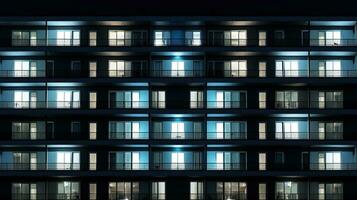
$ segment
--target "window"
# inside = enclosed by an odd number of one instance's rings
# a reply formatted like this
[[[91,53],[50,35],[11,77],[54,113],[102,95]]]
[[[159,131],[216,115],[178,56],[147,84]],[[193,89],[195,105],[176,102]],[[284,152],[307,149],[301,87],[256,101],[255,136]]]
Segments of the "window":
[[[259,122],[259,140],[265,140],[266,138],[266,123],[264,122]]]
[[[24,140],[28,140],[28,139],[32,140],[45,139],[44,130],[44,124],[39,122],[13,122],[12,125],[12,139],[16,140],[17,139]]]
[[[267,163],[266,158],[266,153],[260,153],[258,154],[259,158],[259,170],[266,170]]]
[[[341,65],[341,61],[339,60],[334,60],[330,61],[320,61],[319,63],[318,76],[321,77],[340,77],[342,76]]]
[[[225,62],[225,76],[228,77],[246,77],[247,75],[247,61],[245,60],[237,60],[235,61]]]
[[[57,91],[56,94],[56,108],[79,108],[80,104],[80,98],[79,91]]]
[[[320,31],[318,35],[319,46],[337,46],[341,45],[341,31]]]
[[[166,199],[165,190],[165,182],[152,182],[152,198],[150,199],[155,200],[164,200]]]
[[[79,46],[80,44],[80,32],[78,31],[64,30],[61,30],[57,31],[57,36],[56,38],[57,46]]]
[[[299,139],[299,123],[297,122],[291,121],[293,122],[288,121],[290,122],[277,122],[276,125],[276,139]]]
[[[276,94],[276,107],[282,109],[295,109],[299,107],[298,94],[298,92],[296,91],[277,91]]]
[[[29,108],[30,106],[30,92],[26,91],[15,91],[14,94],[14,108]],[[7,101],[6,103],[8,103]]]
[[[123,122],[109,122],[109,139],[146,139],[147,137],[148,136],[143,134],[147,134],[147,130],[143,131],[143,129],[141,132],[141,129],[147,128],[147,124],[141,121],[141,122],[130,121],[127,121]]]
[[[327,152],[326,155],[326,170],[341,170],[341,152]],[[320,161],[321,161],[319,158],[319,164],[321,164]]]
[[[193,31],[192,34],[192,45],[195,46],[200,46],[201,44],[201,32],[199,31]]]
[[[276,152],[275,155],[275,164],[284,164],[284,152]]]
[[[109,46],[125,46],[129,41],[127,40],[130,40],[130,36],[129,38],[126,38],[125,32],[120,30],[110,30],[109,33]]]
[[[343,137],[343,123],[341,122],[319,122],[318,125],[318,135],[314,137],[311,138],[313,139],[317,139],[321,140],[330,139],[342,139]]]
[[[97,124],[96,122],[93,122],[89,123],[89,139],[92,140],[96,140],[97,138]]]
[[[223,199],[229,200],[230,199],[235,199],[239,200],[240,199],[244,200],[247,199],[247,184],[244,182],[217,182],[217,184],[216,193],[219,194],[223,195]]]
[[[184,61],[172,61],[171,64],[171,76],[174,77],[183,77],[185,76]]]
[[[109,200],[117,200],[121,199],[126,200],[133,200],[140,196],[139,190],[140,186],[139,182],[109,182]]]
[[[165,46],[169,45],[170,37],[170,32],[166,31],[155,31],[154,34],[154,46]]]
[[[97,46],[97,32],[93,31],[90,31],[89,34],[89,46]]]
[[[97,92],[90,92],[89,95],[89,108],[92,109],[96,109],[97,105]]]
[[[174,139],[184,139],[185,137],[185,124],[182,122],[172,122],[171,125],[171,138]]]
[[[276,40],[284,40],[285,38],[285,32],[282,30],[277,30],[276,32],[275,30],[275,35],[274,35]]]
[[[276,195],[275,193],[276,199],[300,199],[300,197],[298,191],[298,183],[294,182],[277,182],[276,185]]]
[[[89,170],[97,170],[97,153],[89,153]]]
[[[246,46],[247,44],[247,31],[245,30],[233,30],[231,31],[225,31],[224,33],[225,45],[228,46]]]
[[[12,45],[15,46],[37,46],[38,44],[37,32],[35,31],[13,31],[12,34]]]
[[[266,92],[259,92],[259,109],[266,109]]]
[[[190,108],[192,109],[203,108],[203,92],[201,91],[190,91]]]
[[[95,183],[89,183],[89,200],[97,200],[97,184]]]
[[[162,109],[166,107],[165,91],[153,91],[152,94],[152,108],[158,108]]]
[[[131,75],[131,62],[127,62],[120,60],[110,60],[109,63],[109,77],[130,77]]]
[[[279,77],[298,77],[299,75],[299,64],[297,60],[286,60],[282,61],[276,61],[276,76]]]
[[[80,161],[79,154],[78,152],[55,152],[56,162],[56,170],[79,170],[79,165]],[[53,163],[49,163],[50,167]],[[49,153],[49,155],[53,155],[51,154]]]
[[[89,63],[89,77],[96,77],[97,75],[97,63],[96,61],[92,61],[90,62]]]
[[[190,182],[190,200],[200,200],[204,199],[203,196],[204,195],[203,190],[203,182]]]
[[[266,46],[266,42],[267,36],[266,31],[259,31],[259,37],[258,35],[259,39],[259,46]]]
[[[266,184],[264,183],[259,183],[259,200],[266,200]]]
[[[259,62],[259,77],[266,77],[266,62]]]
[[[318,98],[317,102],[313,100],[312,99],[311,106],[313,108],[317,108],[321,109],[330,108],[342,108],[343,106],[343,92],[337,92],[321,91],[323,92],[318,92]]]
[[[183,152],[172,152],[171,155],[171,170],[184,170],[185,168],[185,157]]]
[[[36,77],[37,68],[36,64],[37,65],[36,61],[32,62],[32,61],[19,60],[15,60],[14,63],[14,77]]]

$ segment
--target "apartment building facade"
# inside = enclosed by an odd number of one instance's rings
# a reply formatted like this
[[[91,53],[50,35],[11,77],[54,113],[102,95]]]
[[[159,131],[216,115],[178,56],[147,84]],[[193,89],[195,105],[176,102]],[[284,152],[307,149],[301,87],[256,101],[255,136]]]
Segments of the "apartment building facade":
[[[357,121],[357,33],[357,18],[256,17],[35,17],[0,18],[0,133],[0,193],[3,199],[22,200],[43,200],[47,199],[132,200],[239,200],[252,199],[267,200],[309,199],[313,200],[338,199],[355,199],[357,180],[357,136],[353,127]]]

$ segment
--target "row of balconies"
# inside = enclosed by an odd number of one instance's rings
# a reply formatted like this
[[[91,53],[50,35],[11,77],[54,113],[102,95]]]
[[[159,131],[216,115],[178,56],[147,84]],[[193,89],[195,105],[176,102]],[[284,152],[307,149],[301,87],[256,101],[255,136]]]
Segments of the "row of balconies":
[[[268,152],[258,153],[253,157],[250,153],[239,151],[206,151],[208,152],[180,150],[181,151],[166,151],[158,152],[138,151],[110,152],[108,161],[106,163],[101,157],[101,162],[97,162],[97,153],[93,152],[89,153],[89,161],[84,162],[80,160],[80,152],[63,151],[49,152],[38,152],[34,151],[30,152],[0,152],[0,170],[10,170],[41,171],[45,170],[52,171],[70,170],[93,171],[144,171],[169,170],[180,171],[184,170],[195,171],[326,171],[357,170],[357,163],[352,152],[348,151],[322,151],[302,152],[301,157],[294,152],[293,155],[297,155],[295,159],[288,158],[284,158],[284,152]],[[153,160],[149,161],[150,156]]]
[[[235,30],[209,30],[205,31],[199,30],[155,30],[149,34],[147,30],[124,30],[116,29],[105,31],[100,30],[80,31],[80,27],[69,29],[68,28],[56,30],[52,29],[46,30],[12,30],[11,46],[27,46],[31,47],[42,46],[89,46],[93,47],[97,46],[101,47],[106,46],[133,46],[137,47],[148,46],[154,46],[158,47],[169,46],[180,47],[185,46],[194,47],[205,46],[214,47],[231,46],[235,47],[240,46],[254,46],[258,47],[271,46],[355,46],[357,43],[353,30],[341,29],[343,30],[309,30],[303,36],[301,31],[285,33],[285,30],[267,31],[262,30],[254,32],[250,30],[241,29]]]

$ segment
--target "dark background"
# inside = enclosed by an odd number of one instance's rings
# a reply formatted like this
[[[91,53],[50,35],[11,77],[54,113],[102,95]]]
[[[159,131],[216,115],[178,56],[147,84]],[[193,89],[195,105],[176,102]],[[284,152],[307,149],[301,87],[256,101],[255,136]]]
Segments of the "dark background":
[[[205,15],[209,16],[216,15],[227,16],[231,15],[240,16],[279,16],[283,15],[294,16],[357,16],[357,0],[337,0],[333,1],[329,0],[239,0],[182,0],[0,0],[0,16],[121,16],[138,15],[143,16],[147,15],[162,16],[190,16]]]

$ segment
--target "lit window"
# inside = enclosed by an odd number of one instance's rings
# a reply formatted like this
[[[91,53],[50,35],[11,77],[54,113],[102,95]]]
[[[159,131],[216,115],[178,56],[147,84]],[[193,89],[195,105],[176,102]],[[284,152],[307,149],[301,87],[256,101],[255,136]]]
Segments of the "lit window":
[[[199,108],[203,108],[203,92],[201,91],[190,91],[190,108],[193,109]]]
[[[266,138],[266,123],[264,122],[260,122],[258,126],[259,126],[259,140],[265,140]]]
[[[299,126],[298,122],[277,122],[276,125],[276,139],[299,139]]]
[[[57,46],[79,46],[80,44],[80,35],[79,31],[75,31],[67,30],[69,31],[61,30],[59,31],[57,31],[57,39],[56,37]]]
[[[109,33],[109,46],[123,46],[129,42],[127,41],[125,40],[127,40],[125,36],[125,32],[124,31],[116,30],[110,30]],[[129,37],[128,39],[130,39]]]
[[[79,153],[73,152],[57,152],[56,155],[56,170],[79,170],[79,164],[80,162],[79,157]],[[51,162],[50,164],[52,164]]]
[[[154,46],[167,46],[169,41],[169,32],[157,31],[155,31],[154,34]]]
[[[130,77],[131,75],[131,62],[120,61],[116,61],[113,60],[109,61],[109,77]]]
[[[97,200],[97,184],[95,183],[90,183],[89,186],[89,200]]]
[[[172,122],[171,125],[171,138],[174,139],[184,139],[185,137],[185,127],[183,122]]]
[[[152,198],[150,199],[157,200],[165,200],[166,198],[165,186],[165,182],[152,182]]]
[[[185,164],[184,153],[182,152],[172,152],[171,155],[171,169],[174,170],[184,170],[185,168]]]
[[[95,153],[89,153],[89,170],[97,170],[97,154]]]
[[[190,182],[190,200],[199,200],[204,199],[203,196],[203,182]]]
[[[298,92],[296,91],[277,91],[276,94],[276,107],[282,109],[280,108],[289,109],[297,109],[299,106],[298,96]]]
[[[259,77],[266,77],[266,62],[259,62]]]
[[[264,183],[259,183],[259,200],[266,200],[266,184]]]
[[[30,61],[23,61],[15,60],[14,63],[14,76],[17,77],[29,77],[30,67]]]
[[[227,77],[246,77],[247,75],[247,62],[244,60],[239,60],[237,61],[225,62],[225,73]]]
[[[267,163],[266,162],[266,153],[259,153],[259,170],[266,170]]]
[[[266,109],[266,92],[259,92],[259,109]]]
[[[93,61],[94,62],[89,62],[89,77],[96,77],[97,75],[97,62]]]
[[[37,96],[36,92],[22,91],[14,91],[14,108],[36,108]],[[8,103],[10,102],[5,102]]]
[[[246,46],[247,44],[247,31],[245,30],[235,30],[231,31],[227,31],[224,33],[225,37],[225,45],[228,46]]]
[[[90,92],[89,95],[89,108],[92,109],[96,109],[97,105],[97,92]]]
[[[97,138],[97,124],[96,122],[93,122],[89,123],[89,139],[92,140],[96,140]]]
[[[80,96],[78,91],[57,91],[56,101],[57,107],[58,108],[79,108],[80,102]]]
[[[172,61],[171,66],[171,76],[174,77],[183,77],[185,76],[184,63],[183,61]]]
[[[266,46],[266,42],[267,36],[265,31],[259,31],[259,46]]]
[[[161,109],[166,107],[165,92],[166,91],[153,91],[152,94],[152,107],[155,108],[159,108]]]
[[[319,46],[337,46],[341,45],[341,31],[320,31],[318,35]]]
[[[299,75],[299,65],[297,60],[286,60],[282,61],[276,61],[276,76],[279,77],[298,77]]]
[[[89,46],[97,46],[97,32],[93,31],[90,31],[89,34]]]
[[[319,77],[341,77],[341,61],[339,60],[335,60],[337,61],[331,61],[319,62]]]

